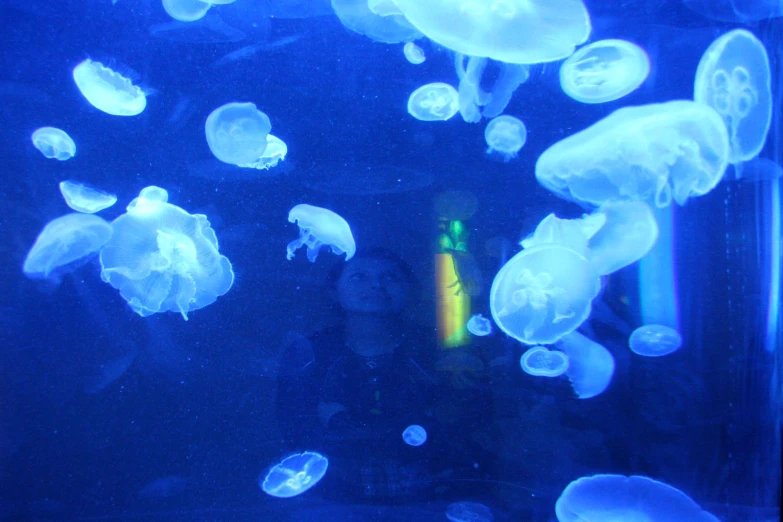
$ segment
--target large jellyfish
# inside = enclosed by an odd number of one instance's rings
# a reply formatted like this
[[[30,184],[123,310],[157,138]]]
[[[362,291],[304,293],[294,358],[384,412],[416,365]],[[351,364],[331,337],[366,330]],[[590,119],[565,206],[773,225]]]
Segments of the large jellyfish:
[[[305,204],[299,204],[292,208],[289,214],[288,221],[292,223],[296,222],[300,230],[300,237],[289,243],[287,247],[287,258],[292,260],[295,255],[296,250],[303,246],[307,246],[307,259],[314,263],[322,246],[330,246],[332,251],[337,255],[346,254],[346,262],[355,254],[356,246],[349,225],[342,217],[330,210]]]
[[[610,39],[594,42],[581,48],[562,63],[560,70],[560,83],[564,92],[573,99],[585,103],[602,103],[616,100],[625,96],[638,88],[648,76],[650,71],[650,61],[645,51],[638,46],[625,40]]]
[[[446,121],[455,115],[459,111],[458,96],[457,91],[450,85],[443,83],[430,83],[416,89],[409,97],[407,106],[408,112],[418,120],[427,121]]]
[[[69,180],[65,180],[59,184],[60,191],[69,207],[74,210],[84,213],[91,214],[110,207],[116,203],[117,199],[116,195],[104,192],[84,184]]]
[[[579,399],[587,399],[592,398],[604,392],[611,382],[615,368],[615,361],[610,352],[603,346],[589,339],[577,331],[564,336],[558,346],[568,357],[569,365],[565,373]]]
[[[192,22],[200,19],[204,17],[211,7],[213,3],[219,2],[204,2],[200,0],[162,0],[163,7],[167,14],[176,20],[184,22]]]
[[[485,130],[485,140],[488,146],[487,153],[489,154],[498,153],[506,162],[516,157],[518,152],[526,142],[527,136],[527,131],[523,122],[513,116],[504,115],[493,118],[488,124]]]
[[[231,264],[227,258],[219,253],[217,237],[204,214],[190,214],[178,206],[168,203],[168,193],[162,188],[151,186],[146,188],[127,206],[127,212],[113,221],[114,235],[101,251],[102,279],[118,289],[134,311],[144,317],[160,312],[171,311],[180,312],[186,321],[189,312],[202,308],[212,303],[231,288],[234,278]]]
[[[589,259],[595,271],[600,275],[607,275],[633,263],[645,256],[654,246],[658,237],[659,229],[656,217],[651,207],[647,203],[640,201],[620,201],[603,204],[596,213],[605,216],[605,223],[589,240]]]
[[[382,16],[370,10],[367,0],[330,0],[335,13],[345,27],[355,32],[366,36],[374,41],[391,44],[415,40],[424,36],[415,28],[401,14],[390,14]]]
[[[550,350],[542,346],[536,346],[528,349],[520,358],[520,365],[525,372],[533,376],[552,377],[556,377],[561,375],[566,372],[569,366],[569,360],[566,354],[557,350]]]
[[[515,90],[529,78],[529,69],[528,65],[512,64],[497,62],[496,64],[500,69],[490,92],[483,91],[481,85],[488,59],[457,54],[455,58],[455,68],[460,81],[458,90],[459,110],[465,122],[476,123],[483,117],[492,118],[501,114],[507,106]]]
[[[649,324],[640,327],[633,331],[629,338],[629,347],[635,353],[642,356],[655,357],[664,356],[679,350],[682,344],[682,339],[679,333],[671,327],[655,324]]]
[[[36,148],[47,158],[62,161],[68,160],[75,155],[76,147],[74,142],[70,136],[64,131],[58,128],[50,127],[42,127],[34,131],[31,137],[32,142]]]
[[[772,104],[769,61],[765,47],[752,33],[743,29],[735,29],[716,39],[704,53],[697,68],[694,86],[694,100],[712,107],[720,114],[728,130],[730,146],[729,163],[736,163],[749,160],[758,155],[765,143],[771,122]]]
[[[729,145],[726,127],[718,113],[706,105],[690,101],[673,101],[666,103],[621,108],[586,129],[557,142],[542,153],[536,164],[536,177],[542,185],[561,197],[593,205],[600,205],[608,201],[637,200],[652,202],[659,207],[668,206],[673,198],[681,206],[690,197],[704,195],[714,188],[722,177],[728,164]]]
[[[101,63],[86,59],[73,69],[73,78],[80,91],[90,104],[107,114],[119,116],[133,116],[142,113],[146,106],[146,96],[142,89],[134,85],[130,79],[105,66]]]
[[[71,264],[84,259],[98,252],[109,240],[112,234],[112,226],[100,217],[88,214],[73,213],[51,220],[40,233],[24,261],[23,268],[24,274],[31,278],[45,278],[56,277],[57,270]]]
[[[262,157],[267,146],[267,136],[271,130],[271,124],[267,115],[256,108],[255,104],[234,102],[226,104],[214,110],[208,117],[205,124],[205,134],[210,149],[216,158],[226,163],[242,166],[253,166],[257,160]]]
[[[290,455],[274,466],[265,474],[259,477],[259,485],[264,492],[272,496],[282,498],[289,498],[300,494],[311,488],[323,478],[328,468],[328,458],[316,452],[305,451],[305,452]]]

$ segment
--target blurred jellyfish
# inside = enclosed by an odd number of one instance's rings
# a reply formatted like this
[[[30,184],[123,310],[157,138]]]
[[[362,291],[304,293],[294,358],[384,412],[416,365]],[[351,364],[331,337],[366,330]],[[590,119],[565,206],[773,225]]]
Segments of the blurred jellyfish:
[[[162,188],[151,186],[146,188],[127,206],[127,212],[113,221],[114,235],[101,251],[102,279],[117,289],[135,312],[144,317],[161,312],[170,311],[179,312],[187,321],[188,313],[211,304],[230,289],[235,278],[230,261],[219,253],[216,235],[205,215],[190,214],[178,206],[168,203],[168,193]]]
[[[702,57],[697,68],[694,86],[694,101],[713,107],[722,118],[728,130],[730,146],[729,163],[736,163],[749,160],[758,155],[765,143],[771,122],[772,106],[769,59],[764,45],[749,31],[742,29],[735,29],[721,36],[710,45]]]
[[[307,246],[307,259],[314,263],[322,245],[331,247],[332,252],[338,255],[346,254],[346,261],[352,258],[356,249],[355,242],[348,224],[342,217],[330,210],[305,204],[299,204],[292,208],[287,220],[292,223],[296,222],[300,230],[300,237],[287,245],[287,259],[293,259],[296,250],[303,246]]]
[[[638,88],[648,77],[650,70],[650,61],[644,49],[628,41],[615,39],[607,39],[594,42],[581,48],[562,63],[560,70],[560,85],[564,92],[572,98],[583,103],[603,103],[620,99]]]
[[[673,198],[681,206],[690,197],[704,195],[713,189],[721,179],[728,164],[729,146],[726,127],[719,115],[708,106],[690,101],[673,101],[666,103],[620,108],[593,125],[554,144],[543,152],[536,163],[536,177],[543,186],[563,198],[593,205],[600,205],[608,201],[639,200],[651,202],[660,207],[667,207]]]
[[[488,63],[488,59],[457,54],[455,58],[455,68],[460,81],[458,91],[459,110],[464,120],[473,123],[477,122],[483,117],[492,118],[501,114],[508,105],[515,90],[529,78],[529,67],[525,65],[498,62],[494,62],[500,70],[490,92],[485,92],[481,86],[485,69]]]
[[[31,137],[32,142],[36,148],[47,158],[62,161],[68,160],[75,155],[76,147],[74,142],[70,136],[64,131],[60,129],[52,127],[43,127],[34,131]]]
[[[380,16],[401,15],[401,11],[397,7],[394,2],[394,0],[368,0],[367,2],[369,10]]]
[[[410,425],[403,431],[402,436],[405,443],[409,445],[414,447],[423,445],[427,439],[427,432],[422,426],[418,425]]]
[[[644,476],[629,476],[604,474],[582,477],[573,481],[564,489],[555,506],[556,515],[559,522],[597,522],[611,520],[619,520],[654,522],[720,522],[715,516],[705,511],[683,492],[671,486]]]
[[[406,43],[403,48],[404,54],[407,60],[412,64],[417,65],[423,63],[426,59],[424,52],[421,48],[411,41]]]
[[[375,13],[369,8],[367,0],[330,0],[335,13],[346,28],[363,35],[377,42],[392,44],[411,41],[424,36],[408,22],[403,15],[391,13],[383,16]]]
[[[162,0],[163,7],[167,14],[176,20],[184,22],[192,22],[200,19],[204,17],[211,7],[213,3],[220,3],[218,2],[204,2],[200,0]]]
[[[226,104],[216,109],[208,116],[205,126],[206,138],[210,149],[216,158],[223,162],[240,166],[251,166],[262,157],[267,146],[267,136],[272,128],[268,116],[256,108],[255,104],[234,102]]]
[[[457,91],[450,85],[443,83],[430,83],[415,90],[409,97],[407,107],[408,113],[417,119],[423,121],[446,121],[455,115],[459,111],[458,96]]]
[[[467,327],[470,333],[476,336],[486,336],[492,334],[492,324],[490,320],[486,318],[481,314],[473,314],[467,322]]]
[[[778,163],[766,158],[757,157],[748,162],[738,163],[733,165],[735,172],[735,178],[739,180],[750,181],[754,182],[759,181],[764,181],[775,180],[783,177],[783,169]]]
[[[81,261],[98,252],[109,240],[112,234],[112,226],[100,217],[88,214],[72,213],[52,220],[48,223],[40,233],[24,261],[23,268],[25,275],[31,278],[56,278],[58,273],[68,265]]]
[[[452,190],[437,193],[434,199],[434,206],[438,217],[450,221],[465,221],[471,218],[477,210],[479,205],[478,199],[472,192],[466,191]]]
[[[142,498],[171,498],[182,494],[187,488],[189,483],[189,479],[185,477],[172,475],[157,478],[148,483],[138,491],[138,496]]]
[[[107,193],[94,188],[88,185],[70,180],[66,180],[59,184],[60,190],[68,206],[72,209],[83,213],[92,214],[112,206],[117,202],[117,195]]]
[[[73,78],[82,95],[86,98],[91,105],[108,114],[119,116],[134,116],[143,112],[146,106],[146,95],[141,89],[133,84],[130,79],[105,66],[101,63],[86,59],[73,69]]]
[[[473,502],[456,502],[448,505],[446,511],[446,517],[453,522],[492,522],[494,517],[490,509],[486,506],[482,504]]]
[[[555,350],[550,350],[542,346],[536,346],[530,348],[524,352],[520,359],[520,367],[527,373],[534,376],[551,377],[556,377],[561,375],[567,371],[569,367],[569,358],[565,353]]]
[[[642,356],[655,357],[664,356],[679,350],[682,344],[682,339],[679,333],[672,328],[663,325],[649,324],[640,327],[633,331],[629,338],[629,347],[635,353]]]
[[[589,241],[589,259],[596,273],[600,275],[607,275],[638,261],[652,249],[658,239],[659,229],[656,217],[651,207],[647,203],[639,201],[606,202],[595,212],[605,217],[605,223],[591,237]]]
[[[253,168],[264,170],[268,170],[273,167],[277,166],[280,161],[284,161],[288,150],[286,143],[272,134],[268,134],[266,140],[267,140],[267,144],[261,157],[249,166]]]
[[[558,347],[568,356],[569,366],[566,375],[569,379],[579,399],[587,399],[597,396],[604,392],[611,382],[615,368],[614,358],[606,348],[577,332],[572,332],[562,338]]]
[[[526,128],[522,121],[512,116],[504,115],[492,119],[488,124],[485,130],[485,139],[488,146],[487,154],[499,153],[505,162],[516,157],[518,152],[526,142],[527,134]]]
[[[272,496],[282,498],[289,498],[300,494],[311,488],[323,478],[328,468],[328,459],[319,453],[307,451],[290,455],[274,466],[264,475],[259,478],[259,485],[264,492]]]

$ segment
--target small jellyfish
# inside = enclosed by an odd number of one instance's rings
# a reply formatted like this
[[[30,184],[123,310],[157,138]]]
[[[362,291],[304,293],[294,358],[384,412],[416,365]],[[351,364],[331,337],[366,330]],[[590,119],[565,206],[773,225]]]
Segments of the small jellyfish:
[[[654,324],[648,324],[640,327],[633,331],[629,338],[629,346],[632,351],[639,355],[651,357],[657,357],[667,355],[676,351],[682,346],[682,339],[679,333],[672,328],[666,326]]]
[[[304,451],[306,452],[293,454],[284,459],[278,464],[274,465],[266,474],[262,474],[259,478],[259,485],[264,492],[272,496],[280,498],[288,498],[296,496],[310,489],[322,479],[328,469],[328,458],[316,452]]]
[[[271,124],[267,115],[256,108],[255,104],[234,102],[226,104],[214,110],[208,117],[205,124],[205,134],[210,149],[215,157],[223,162],[244,167],[252,167],[264,154],[267,144],[267,137],[271,129]]]
[[[403,46],[403,51],[406,58],[411,64],[417,65],[423,63],[426,59],[425,55],[423,50],[413,42],[408,42]]]
[[[162,0],[163,7],[167,14],[176,20],[184,22],[194,22],[204,17],[211,7],[213,3],[220,3],[218,2],[206,2],[199,0]]]
[[[492,334],[492,324],[490,320],[486,318],[481,314],[473,314],[468,321],[467,327],[471,334],[478,336],[486,336]]]
[[[288,150],[286,143],[277,137],[271,134],[267,134],[267,144],[262,156],[252,164],[248,166],[262,170],[268,170],[273,167],[277,166],[280,161],[284,161]]]
[[[72,209],[83,213],[92,214],[112,206],[116,203],[117,199],[116,195],[104,192],[85,184],[69,180],[60,183],[59,188],[68,206]]]
[[[555,350],[550,350],[542,346],[535,346],[527,350],[520,358],[520,365],[525,372],[533,376],[552,377],[556,377],[561,375],[566,372],[569,366],[569,358],[565,353]]]
[[[76,147],[74,142],[70,136],[64,131],[60,129],[52,127],[43,127],[34,131],[31,137],[32,142],[36,148],[47,158],[63,161],[70,159],[75,155]]]
[[[485,139],[488,146],[487,154],[499,153],[505,162],[507,162],[516,157],[518,152],[525,144],[527,137],[527,133],[526,128],[522,121],[514,117],[506,115],[502,115],[491,120],[488,124],[485,130]]]
[[[355,254],[356,246],[348,223],[340,216],[330,210],[305,204],[299,204],[292,208],[287,219],[292,223],[296,222],[300,230],[300,237],[289,243],[287,247],[287,259],[293,259],[296,250],[303,246],[307,246],[307,259],[314,263],[321,247],[325,245],[331,247],[332,252],[338,255],[345,253],[347,262]]]
[[[482,504],[474,502],[456,502],[448,505],[446,511],[446,517],[453,522],[493,522],[494,516],[489,508]]]
[[[146,96],[142,89],[134,85],[130,79],[105,66],[101,63],[86,59],[73,69],[73,78],[82,95],[86,98],[91,105],[108,114],[119,116],[134,116],[143,112],[146,106]]]
[[[579,399],[587,399],[597,396],[604,392],[611,382],[615,368],[615,361],[610,352],[603,346],[589,339],[577,331],[564,336],[558,346],[569,358],[569,366],[566,373]]]
[[[422,426],[418,425],[410,425],[403,431],[402,436],[405,443],[409,445],[414,447],[423,445],[427,439],[427,432]]]
[[[452,86],[444,83],[431,83],[418,88],[410,95],[407,106],[408,112],[415,118],[422,121],[446,121],[455,115],[459,110],[458,92]]]

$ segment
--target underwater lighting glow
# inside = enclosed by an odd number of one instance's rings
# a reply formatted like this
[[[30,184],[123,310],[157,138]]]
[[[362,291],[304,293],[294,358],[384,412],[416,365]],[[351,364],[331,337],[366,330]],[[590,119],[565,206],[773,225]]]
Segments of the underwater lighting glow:
[[[770,243],[770,261],[769,280],[766,286],[769,290],[766,326],[765,349],[772,352],[777,345],[781,283],[781,265],[783,261],[781,257],[781,218],[780,179],[772,181],[770,193],[770,226],[769,235]]]
[[[642,324],[658,324],[671,327],[679,332],[679,302],[675,274],[674,246],[675,242],[674,225],[674,205],[663,208],[653,208],[659,227],[659,236],[657,242],[650,252],[639,261],[639,294],[641,306]]]

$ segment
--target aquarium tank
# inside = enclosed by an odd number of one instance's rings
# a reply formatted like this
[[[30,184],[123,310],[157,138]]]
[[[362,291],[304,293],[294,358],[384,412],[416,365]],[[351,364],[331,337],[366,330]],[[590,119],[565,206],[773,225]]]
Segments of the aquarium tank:
[[[279,521],[779,522],[783,385],[781,177],[783,173],[783,0],[2,0],[0,8],[3,41],[0,56],[0,229],[0,522]]]

